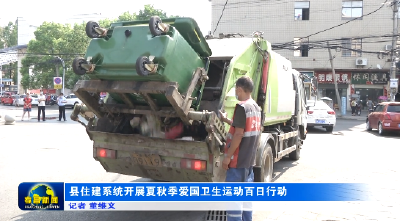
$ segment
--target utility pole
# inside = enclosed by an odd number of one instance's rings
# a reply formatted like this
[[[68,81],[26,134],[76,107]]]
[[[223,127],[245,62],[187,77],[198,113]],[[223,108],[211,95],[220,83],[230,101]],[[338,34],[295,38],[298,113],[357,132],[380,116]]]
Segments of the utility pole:
[[[394,0],[393,5],[393,28],[392,47],[391,52],[392,60],[392,64],[391,68],[390,79],[395,79],[396,77],[396,52],[395,54],[397,41],[398,29],[398,10],[399,4],[398,0]],[[397,90],[397,88],[390,88],[390,101],[394,102],[395,101],[395,97]]]
[[[336,115],[341,116],[342,114],[341,98],[340,98],[338,90],[337,81],[337,80],[333,63],[333,58],[331,53],[331,49],[328,41],[327,43],[329,55],[329,58],[332,70],[334,85],[335,85],[335,89],[337,102],[339,109],[339,114]]]
[[[60,61],[61,61],[63,69],[62,85],[62,92],[64,95],[64,91],[65,85],[64,86],[65,80],[65,69],[66,69],[64,60],[61,58],[57,56],[56,58]],[[58,78],[58,73],[57,76]],[[57,66],[58,68],[58,65]]]
[[[56,65],[56,77],[59,77],[59,66],[57,62]],[[60,90],[58,88],[57,90],[59,93],[57,94],[60,94]],[[54,82],[53,81],[53,83],[54,83]]]

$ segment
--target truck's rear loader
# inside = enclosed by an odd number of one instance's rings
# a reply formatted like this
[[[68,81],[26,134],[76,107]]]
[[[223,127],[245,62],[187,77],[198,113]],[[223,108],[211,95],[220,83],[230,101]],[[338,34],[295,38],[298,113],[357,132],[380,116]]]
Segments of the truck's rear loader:
[[[92,80],[79,80],[74,88],[74,93],[83,101],[84,105],[76,105],[70,118],[85,125],[88,135],[93,142],[93,156],[108,172],[112,172],[167,181],[186,182],[223,182],[225,177],[225,171],[221,166],[226,135],[229,125],[224,125],[217,116],[218,110],[223,109],[232,117],[236,100],[234,91],[236,79],[244,75],[252,77],[255,87],[252,96],[263,110],[264,126],[257,153],[257,164],[254,169],[256,181],[271,182],[273,163],[287,155],[296,161],[299,157],[301,145],[306,136],[306,112],[303,76],[292,68],[288,60],[271,51],[271,45],[256,33],[253,38],[233,38],[224,35],[217,39],[212,38],[206,41],[194,20],[190,18],[177,18],[162,20],[153,16],[149,21],[140,21],[115,23],[108,29],[100,28],[96,22],[88,22],[86,29],[87,35],[92,38],[90,45],[84,58],[76,58],[73,63],[74,73],[81,75],[86,74]],[[108,92],[104,101],[100,100],[100,92]],[[87,119],[87,124],[80,121],[78,114]]]

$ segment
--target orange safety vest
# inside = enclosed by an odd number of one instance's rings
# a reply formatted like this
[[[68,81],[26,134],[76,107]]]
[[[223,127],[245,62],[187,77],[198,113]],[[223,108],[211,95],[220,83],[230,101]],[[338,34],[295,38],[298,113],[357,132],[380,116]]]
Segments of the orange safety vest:
[[[247,99],[249,100],[239,102],[238,105],[244,107],[246,115],[246,124],[244,130],[244,134],[239,146],[235,151],[231,159],[229,166],[231,168],[248,168],[255,165],[255,155],[257,150],[257,146],[258,140],[261,134],[261,110],[257,104],[253,99]],[[225,153],[227,153],[231,143],[233,136],[235,132],[235,127],[231,126],[227,135],[227,141],[225,147]],[[232,123],[235,116],[235,112],[232,119]],[[237,105],[235,111],[236,112]]]

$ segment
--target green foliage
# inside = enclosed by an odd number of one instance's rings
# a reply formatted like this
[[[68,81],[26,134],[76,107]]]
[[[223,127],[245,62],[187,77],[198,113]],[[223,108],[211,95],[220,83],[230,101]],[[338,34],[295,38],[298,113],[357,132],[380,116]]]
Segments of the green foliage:
[[[149,5],[149,4],[144,6],[144,10],[140,10],[138,15],[136,17],[137,20],[149,20],[151,16],[158,16],[161,18],[168,18],[167,14],[163,11],[159,9],[155,9],[153,5]]]
[[[87,75],[81,76],[76,75],[72,70],[72,62],[75,57],[82,57],[85,53],[91,39],[87,37],[85,30],[86,23],[76,24],[72,26],[55,23],[44,22],[35,32],[35,39],[30,41],[27,50],[28,54],[22,61],[22,66],[21,70],[22,75],[21,84],[26,89],[49,88],[53,88],[53,77],[57,76],[55,71],[58,70],[58,76],[62,76],[63,71],[61,63],[57,56],[64,60],[66,69],[65,76],[65,88],[71,89],[79,79],[88,79]],[[144,10],[140,10],[138,14],[135,13],[125,12],[116,19],[106,19],[99,21],[100,27],[109,28],[111,23],[119,21],[148,20],[155,15],[161,18],[168,18],[165,12],[159,9],[155,9],[152,5],[145,5]]]
[[[108,19],[103,19],[105,20],[100,20],[99,22],[99,26],[102,27],[106,28],[110,27],[111,23],[117,22],[119,20],[117,19],[112,19],[114,20]]]
[[[146,5],[145,5],[143,10],[140,10],[138,14],[135,13],[125,12],[118,17],[118,21],[126,21],[145,20],[149,20],[151,16],[158,16],[161,18],[165,18],[180,17],[178,16],[167,16],[166,12],[162,11],[164,10],[154,8],[154,6],[149,4],[148,4]]]
[[[132,21],[136,20],[136,13],[131,14],[131,13],[127,11],[128,12],[125,12],[118,17],[117,21]]]
[[[22,61],[22,65],[21,72],[23,76],[21,81],[22,87],[31,89],[43,87],[44,88],[53,88],[53,77],[57,76],[56,72],[58,69],[58,76],[62,76],[63,70],[61,60],[55,57],[58,53],[60,58],[64,60],[66,69],[65,84],[65,88],[72,88],[75,83],[79,78],[72,73],[71,63],[74,58],[80,54],[84,54],[90,40],[85,33],[85,24],[75,24],[73,28],[69,24],[64,25],[56,23],[52,23],[44,22],[35,32],[35,39],[30,41],[28,45],[28,54]],[[31,71],[32,75],[29,75],[29,70]]]
[[[7,26],[3,27],[0,27],[0,49],[15,46],[18,44],[18,32],[17,34],[18,29],[17,24],[12,23],[14,22],[9,22]]]

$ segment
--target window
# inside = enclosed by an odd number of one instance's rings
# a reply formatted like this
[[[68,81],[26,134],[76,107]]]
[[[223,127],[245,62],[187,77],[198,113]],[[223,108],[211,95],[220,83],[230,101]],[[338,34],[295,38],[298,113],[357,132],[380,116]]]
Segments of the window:
[[[303,39],[298,38],[294,38],[294,56],[297,57],[308,57],[308,50],[309,52],[308,45],[308,38],[301,38]]]
[[[295,20],[309,20],[310,6],[309,0],[305,2],[295,2],[295,12],[294,16]]]
[[[375,112],[382,112],[383,110],[383,106],[382,105],[378,105],[378,107],[377,105],[374,111]]]
[[[361,53],[362,47],[362,39],[346,39],[342,41],[342,57],[359,57],[363,54]]]
[[[363,13],[363,1],[351,1],[345,0],[347,1],[342,1],[342,17],[343,19],[356,18],[361,17]]]
[[[400,105],[389,105],[387,108],[387,112],[396,112],[400,113]]]

